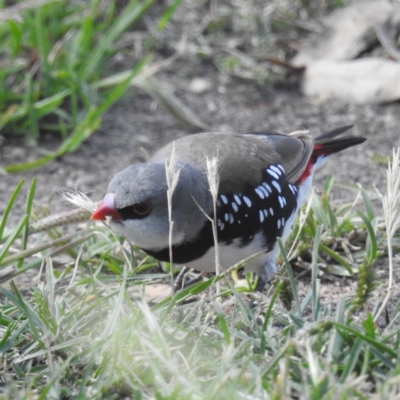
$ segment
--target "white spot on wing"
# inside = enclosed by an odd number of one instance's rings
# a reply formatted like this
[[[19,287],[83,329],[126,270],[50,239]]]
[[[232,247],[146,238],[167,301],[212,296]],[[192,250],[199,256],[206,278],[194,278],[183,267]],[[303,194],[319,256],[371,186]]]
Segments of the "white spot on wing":
[[[228,222],[229,220],[229,214],[227,213],[225,213],[224,216],[225,221]]]
[[[281,192],[281,187],[278,182],[273,180],[272,183],[273,186],[277,189],[280,194]]]
[[[263,182],[262,185],[269,193],[272,193],[272,188],[265,182]]]
[[[283,197],[282,196],[278,196],[279,204],[280,202],[280,207],[283,208],[284,206],[283,201]]]
[[[277,228],[280,229],[281,227],[281,219],[278,219],[277,222]]]
[[[234,211],[237,212],[238,212],[239,209],[237,204],[234,202],[231,203],[231,204]]]
[[[235,200],[238,205],[241,205],[241,201],[239,196],[235,194],[234,197]]]
[[[281,169],[282,172],[285,173],[285,171],[282,165],[278,164],[277,166],[280,170]]]
[[[282,172],[277,166],[273,165],[272,164],[269,168],[271,169],[279,175],[283,174],[282,173]]]
[[[228,200],[226,196],[224,195],[220,195],[221,200],[225,203],[223,204],[228,204]]]
[[[276,179],[279,179],[279,175],[270,168],[267,168],[266,171],[267,173]]]
[[[262,210],[260,210],[259,213],[260,222],[262,223],[264,220],[264,214]]]
[[[253,205],[252,204],[249,198],[245,196],[243,196],[243,199],[245,203],[246,203],[249,208]]]
[[[258,188],[264,193],[265,197],[268,197],[269,195],[269,194],[265,187],[263,186],[259,186]]]
[[[268,215],[268,212],[265,208],[263,211],[265,217],[269,216]]]
[[[271,206],[269,209],[270,214],[273,216],[274,214],[273,208]]]
[[[262,190],[258,187],[254,189],[256,190],[255,191],[260,198],[263,199],[264,199],[264,194]]]
[[[229,220],[230,224],[233,224],[234,220],[233,214],[229,214]]]

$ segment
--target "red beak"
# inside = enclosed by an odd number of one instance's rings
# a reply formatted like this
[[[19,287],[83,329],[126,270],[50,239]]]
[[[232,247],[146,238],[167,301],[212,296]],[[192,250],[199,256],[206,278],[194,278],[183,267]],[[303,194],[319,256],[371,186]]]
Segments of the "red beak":
[[[116,210],[114,199],[115,195],[111,193],[107,193],[109,194],[106,194],[102,201],[91,217],[92,220],[106,220],[106,217],[111,217],[114,221],[116,220],[117,221],[121,220],[121,216],[117,209]]]

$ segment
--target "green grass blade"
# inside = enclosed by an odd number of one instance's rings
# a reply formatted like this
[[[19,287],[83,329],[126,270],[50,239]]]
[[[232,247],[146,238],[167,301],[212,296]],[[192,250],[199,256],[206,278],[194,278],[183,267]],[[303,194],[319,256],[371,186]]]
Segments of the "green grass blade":
[[[16,226],[8,237],[6,241],[2,246],[0,249],[0,263],[6,256],[10,247],[19,236],[27,222],[28,216],[24,216],[20,221],[17,226]]]
[[[13,294],[4,288],[0,287],[0,293],[11,301],[23,314],[27,318],[29,322],[30,330],[33,336],[39,345],[40,347],[44,348],[44,344],[41,338],[42,333],[46,331],[46,328],[39,317],[36,312],[23,298],[21,294],[15,284],[11,281],[10,285],[14,292]]]
[[[351,265],[342,257],[334,251],[320,242],[319,246],[320,250],[326,253],[326,254],[330,256],[342,265],[348,272],[350,276],[354,275],[354,271]]]
[[[330,193],[334,184],[335,180],[334,176],[332,175],[326,179],[324,186],[323,191],[328,197]]]
[[[267,365],[261,369],[260,374],[262,376],[264,376],[271,372],[271,371],[285,355],[289,354],[293,352],[293,343],[289,340],[288,340],[283,344],[269,361]]]
[[[42,258],[38,258],[34,260],[10,273],[2,275],[0,278],[0,284],[6,282],[11,279],[33,268],[40,266],[42,263]],[[80,238],[73,241],[69,242],[63,246],[57,248],[53,251],[49,252],[48,257],[53,257],[68,251],[71,247],[76,246],[82,243],[92,236],[94,233],[90,233]],[[71,236],[76,237],[76,234]],[[43,246],[50,247],[45,245]],[[9,256],[12,257],[14,256]]]
[[[358,216],[362,219],[364,223],[368,233],[368,237],[366,249],[367,249],[368,262],[371,263],[379,256],[378,245],[376,236],[375,231],[371,223],[374,220],[369,220],[363,213],[359,212],[357,212]]]
[[[357,338],[351,349],[350,353],[348,354],[347,361],[345,364],[345,367],[342,374],[340,378],[341,382],[345,382],[348,377],[352,374],[356,366],[359,361],[359,357],[363,347],[363,342],[361,338]]]
[[[280,291],[281,291],[283,284],[282,282],[279,282],[269,302],[268,308],[267,309],[262,327],[260,346],[260,354],[264,354],[266,350],[266,337],[265,333],[267,329],[269,323],[271,319],[273,308]]]
[[[312,276],[312,299],[313,321],[319,321],[320,309],[319,284],[320,282],[318,278],[318,253],[321,237],[322,227],[320,224],[317,229],[316,235],[314,239],[314,242],[312,254],[312,262],[311,266]]]
[[[4,167],[4,170],[9,173],[13,173],[22,172],[33,168],[37,168],[50,162],[56,158],[58,154],[51,154],[29,162],[10,165]]]
[[[66,141],[62,145],[56,154],[60,156],[68,152],[73,151],[78,148],[83,141],[99,126],[101,115],[112,105],[119,99],[129,86],[133,77],[137,76],[144,67],[150,62],[151,58],[150,56],[144,58],[141,62],[139,62],[135,68],[124,76],[124,80],[118,83],[118,85],[110,91],[101,105],[89,111],[84,121],[81,122]]]
[[[26,205],[26,212],[27,218],[26,223],[23,230],[22,235],[21,251],[24,251],[27,247],[28,238],[29,232],[29,221],[32,209],[36,186],[36,180],[35,177],[32,181],[31,186],[28,193]],[[21,260],[17,266],[21,268],[23,260]],[[1,259],[0,262],[1,264]]]
[[[153,0],[147,0],[140,2],[134,0],[129,2],[129,3],[124,9],[108,31],[103,34],[102,38],[92,53],[88,55],[87,63],[83,64],[83,68],[80,75],[82,79],[87,80],[96,68],[104,56],[106,52],[108,52],[113,42],[132,24],[153,4]]]
[[[219,323],[220,330],[222,331],[224,338],[226,344],[229,345],[231,344],[231,339],[227,323],[225,317],[217,303],[214,304],[214,305]]]
[[[327,356],[329,365],[334,362],[339,362],[340,356],[342,353],[341,349],[343,342],[343,338],[336,329],[332,329],[332,333],[329,342]],[[346,303],[344,298],[340,297],[337,305],[337,309],[335,315],[335,322],[343,324],[345,320],[345,311]]]
[[[71,90],[67,89],[60,92],[41,100],[37,101],[32,104],[32,107],[38,117],[42,117],[46,115],[55,110],[62,105],[63,101],[71,94]],[[17,105],[9,110],[10,115],[8,115],[6,123],[7,121],[14,122],[18,121],[27,116],[29,111],[28,107],[21,105]],[[1,122],[0,127],[1,127],[3,122]]]
[[[364,204],[366,209],[367,215],[368,220],[371,221],[375,219],[375,213],[369,196],[367,191],[363,189],[362,188],[361,192]]]
[[[29,249],[24,250],[12,255],[5,257],[0,263],[0,268],[17,261],[22,260],[33,255],[44,251],[52,247],[57,246],[61,244],[71,243],[70,240],[75,238],[80,235],[86,232],[84,231],[75,233],[58,238],[49,242],[44,243],[36,246]],[[93,235],[91,233],[85,237],[86,239]]]
[[[359,338],[370,345],[374,348],[381,352],[387,353],[389,357],[396,358],[397,354],[396,350],[380,341],[371,338],[348,326],[342,324],[336,323],[335,324],[335,325],[339,330],[353,335],[357,338]]]
[[[278,243],[280,250],[288,276],[291,288],[292,289],[296,312],[299,317],[301,316],[301,306],[294,277],[292,269],[290,264],[287,258],[287,256],[282,240],[279,238],[277,238]]]
[[[21,180],[18,184],[16,188],[14,190],[5,208],[0,224],[0,241],[2,240],[4,235],[4,231],[8,218],[9,215],[12,209],[20,191],[24,183],[24,180]]]
[[[161,17],[158,23],[157,28],[159,31],[163,30],[173,15],[180,4],[181,4],[182,0],[173,0],[171,4],[167,7],[167,9]]]

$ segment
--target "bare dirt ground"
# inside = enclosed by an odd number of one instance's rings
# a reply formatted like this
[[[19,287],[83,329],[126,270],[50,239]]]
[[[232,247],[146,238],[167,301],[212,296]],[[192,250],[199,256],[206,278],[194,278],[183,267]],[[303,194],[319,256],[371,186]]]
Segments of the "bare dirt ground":
[[[328,175],[333,174],[336,181],[349,184],[359,183],[368,189],[377,186],[380,190],[385,191],[384,170],[371,160],[374,153],[384,156],[391,155],[393,147],[400,147],[400,103],[381,105],[356,105],[335,101],[305,98],[295,80],[290,77],[290,83],[262,86],[221,73],[209,62],[191,58],[181,58],[157,75],[199,118],[211,126],[212,130],[229,132],[266,131],[285,133],[300,129],[307,129],[316,135],[328,130],[347,125],[354,125],[352,133],[368,138],[364,144],[335,155],[317,175],[315,185],[319,189]],[[37,170],[0,177],[0,216],[16,184],[22,179],[26,179],[25,190],[33,178],[37,178],[36,204],[49,205],[54,213],[72,208],[56,191],[64,188],[77,189],[86,193],[94,200],[100,200],[105,193],[109,182],[115,173],[166,143],[190,133],[148,95],[139,89],[128,93],[124,99],[107,112],[100,129],[86,140],[77,151]],[[0,146],[0,167],[34,158],[43,154],[44,149],[49,150],[57,147],[58,141],[53,137],[45,137],[37,148],[26,147],[19,139],[5,139]],[[322,282],[322,295],[326,303],[335,302],[340,295],[351,296],[354,292],[355,278],[327,278]],[[333,192],[333,200],[337,202],[353,200],[355,193],[341,189]],[[200,78],[209,83],[208,88],[199,94],[190,90],[192,80]],[[378,279],[384,281],[387,276],[387,262],[377,264]],[[14,208],[11,221],[16,222],[23,214],[23,196],[18,207]],[[307,277],[298,284],[307,291]],[[400,294],[400,288],[394,296],[392,304],[396,304]],[[382,298],[383,288],[376,290],[376,298]],[[378,201],[376,212],[381,213]],[[371,299],[371,307],[377,300]],[[400,263],[397,254],[397,268]]]

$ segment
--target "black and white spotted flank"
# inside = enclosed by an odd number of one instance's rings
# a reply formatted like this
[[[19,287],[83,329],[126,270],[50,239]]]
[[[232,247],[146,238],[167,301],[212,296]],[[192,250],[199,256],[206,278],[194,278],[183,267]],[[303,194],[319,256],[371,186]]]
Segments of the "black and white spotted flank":
[[[276,242],[276,238],[282,236],[286,224],[297,208],[297,187],[286,181],[285,172],[282,166],[278,164],[276,165],[271,165],[263,171],[261,184],[256,187],[252,187],[249,185],[243,193],[225,194],[219,194],[217,204],[217,216],[218,238],[222,244],[229,244],[235,241],[236,245],[240,247],[247,246],[253,239],[257,233],[262,233],[265,239],[264,249],[270,251]]]
[[[238,249],[249,247],[256,237],[260,240],[260,234],[263,239],[254,246],[256,252],[263,250],[268,252],[273,250],[277,237],[282,237],[287,223],[291,224],[297,208],[297,194],[298,190],[296,186],[286,181],[285,171],[280,164],[267,166],[262,173],[262,182],[256,187],[248,185],[242,193],[222,193],[218,195],[217,206],[217,223],[218,241],[221,246],[231,246]],[[173,246],[174,256],[174,261],[178,264],[188,263],[205,255],[214,245],[211,222],[206,222],[196,240]],[[145,249],[147,253],[161,260],[169,260],[169,248],[156,251]]]

